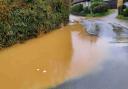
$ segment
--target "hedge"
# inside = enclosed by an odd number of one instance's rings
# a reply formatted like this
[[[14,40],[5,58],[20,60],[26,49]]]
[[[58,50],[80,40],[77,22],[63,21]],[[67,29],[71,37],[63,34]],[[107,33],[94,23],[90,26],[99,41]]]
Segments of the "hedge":
[[[94,0],[95,1],[91,3],[91,6],[85,6],[84,8],[83,4],[77,4],[72,6],[71,9],[71,14],[81,16],[97,16],[95,15],[99,14],[99,16],[103,16],[107,14],[109,11],[109,7],[107,3],[103,2],[98,2]]]
[[[34,37],[36,37],[42,32],[46,33],[47,32],[51,31],[54,29],[58,28],[63,24],[67,24],[69,19],[69,1],[67,0],[4,0],[0,1],[0,48],[2,48],[10,46],[17,43],[23,42]]]

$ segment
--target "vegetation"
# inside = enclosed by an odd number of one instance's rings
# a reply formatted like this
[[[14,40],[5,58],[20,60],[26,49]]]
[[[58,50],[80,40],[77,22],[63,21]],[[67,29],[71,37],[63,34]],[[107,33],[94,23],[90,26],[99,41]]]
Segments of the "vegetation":
[[[128,8],[124,8],[120,13],[120,15],[123,15],[124,17],[128,17]]]
[[[69,4],[68,0],[3,0],[1,1],[0,2],[0,48],[7,47],[19,42],[22,42],[28,39],[30,39],[34,37],[37,37],[41,32],[45,32],[45,33],[57,28],[59,28],[63,23],[64,25],[68,22],[69,8]]]
[[[124,20],[128,20],[128,17],[126,17],[122,15],[118,15],[117,18],[120,19]]]
[[[94,2],[96,3],[92,3],[91,8],[92,8],[92,12],[95,14],[96,13],[103,13],[108,12],[108,8],[109,9],[107,4],[102,2]]]
[[[77,15],[82,15],[80,14],[83,10],[83,4],[78,4],[76,5],[71,7],[71,13]]]
[[[92,3],[103,2],[105,0],[91,0]]]
[[[123,5],[119,7],[118,10],[119,14],[117,18],[121,19],[128,20],[128,8],[124,5]]]
[[[92,0],[91,5],[92,6],[88,6],[84,7],[83,4],[78,4],[71,7],[71,13],[75,15],[86,16],[103,16],[107,14],[108,14],[109,10],[108,6],[109,7],[105,2],[104,4],[103,0]]]

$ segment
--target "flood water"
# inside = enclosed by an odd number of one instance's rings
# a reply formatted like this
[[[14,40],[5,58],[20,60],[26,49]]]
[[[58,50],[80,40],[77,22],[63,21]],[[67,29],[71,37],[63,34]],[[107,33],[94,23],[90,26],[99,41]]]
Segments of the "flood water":
[[[92,60],[93,63],[97,65],[97,66],[90,69],[91,71],[92,72],[84,73],[84,75],[78,77],[71,80],[66,81],[63,83],[51,89],[128,89],[128,70],[127,72],[128,66],[128,21],[116,19],[117,13],[114,13],[110,15],[105,17],[100,18],[96,18],[86,19],[82,21],[83,26],[87,29],[91,29],[88,32],[97,36],[95,43],[94,41],[92,47],[98,47],[93,45],[97,45],[100,46],[96,49],[102,51],[98,52],[99,54],[104,55],[95,60],[97,61],[101,60],[98,63],[94,61],[96,57],[93,56],[98,54],[97,53],[96,51],[92,51],[91,54],[92,59],[88,59],[91,60]],[[98,33],[93,29],[94,25],[96,29],[97,27],[98,29]],[[95,48],[94,50],[96,50]],[[85,60],[87,60],[86,58]],[[86,68],[85,66],[84,68]]]
[[[84,27],[84,24],[83,26],[79,24],[75,24],[73,25],[69,25],[60,29],[56,30],[45,35],[32,40],[26,42],[22,44],[18,44],[10,48],[5,49],[0,51],[0,89],[45,89],[47,88],[57,86],[54,88],[57,89],[112,89],[127,89],[128,77],[128,71],[127,73],[128,65],[128,49],[127,38],[122,38],[122,35],[128,35],[126,34],[120,33],[121,37],[120,37],[118,33],[113,31],[107,24],[108,30],[106,27],[102,27],[105,28],[99,32],[101,33],[97,36],[89,35],[86,31]],[[101,25],[103,26],[107,26],[105,24]],[[59,84],[63,84],[59,86],[58,87]],[[105,87],[108,86],[107,88]]]
[[[103,60],[102,60],[105,55],[106,55],[107,51],[107,47],[105,43],[103,42],[101,43],[97,42],[97,38],[95,36],[91,36],[85,32],[84,28],[79,24],[75,24],[77,25],[67,26],[40,37],[21,44],[16,45],[10,48],[5,49],[0,51],[0,89],[44,89],[48,87],[54,86],[63,82],[66,80],[79,76],[83,74],[88,74],[92,70],[98,66]],[[101,48],[100,44],[104,45]]]

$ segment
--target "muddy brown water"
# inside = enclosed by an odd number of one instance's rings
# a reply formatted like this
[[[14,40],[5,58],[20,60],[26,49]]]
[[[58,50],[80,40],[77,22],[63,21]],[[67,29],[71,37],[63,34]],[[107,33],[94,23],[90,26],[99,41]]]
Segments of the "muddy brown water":
[[[68,26],[67,26],[60,29],[54,31],[46,35],[29,41],[23,44],[19,44],[7,49],[3,50],[0,51],[0,89],[44,89],[48,87],[54,86],[63,82],[68,79],[80,76],[83,74],[87,74],[97,67],[101,62],[102,64],[103,58],[107,53],[107,49],[108,47],[106,43],[102,40],[103,41],[97,40],[96,36],[91,36],[85,32],[83,27],[79,24]],[[100,46],[102,43],[102,47]]]

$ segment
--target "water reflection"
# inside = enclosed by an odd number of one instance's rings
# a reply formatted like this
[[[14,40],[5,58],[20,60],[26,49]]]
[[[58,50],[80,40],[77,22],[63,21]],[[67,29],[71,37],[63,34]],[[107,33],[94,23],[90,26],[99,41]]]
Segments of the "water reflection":
[[[82,75],[86,73],[86,74],[90,72],[95,68],[96,68],[97,65],[101,63],[102,60],[101,59],[103,58],[107,48],[104,45],[104,49],[101,49],[100,44],[101,46],[102,42],[101,44],[97,43],[97,39],[96,36],[92,36],[84,32],[85,33],[76,32],[72,32],[72,40],[73,54],[71,63],[70,67],[69,76],[73,77],[75,76]]]
[[[92,63],[94,68],[90,69],[92,71],[87,73],[89,74],[86,74],[78,78],[76,78],[72,80],[67,81],[64,83],[52,89],[127,89],[128,87],[128,71],[127,73],[128,65],[128,38],[127,40],[128,34],[128,28],[127,30],[128,23],[124,21],[122,21],[115,19],[115,13],[111,15],[103,18],[101,19],[94,20],[90,19],[94,22],[98,23],[98,25],[100,28],[98,36],[95,42],[92,41],[93,46],[90,45],[88,48],[91,46],[92,48],[90,48],[92,50],[88,51],[88,55],[91,55],[89,58],[86,54],[82,55],[82,53],[75,53],[83,56],[86,55],[85,59],[87,64],[84,64],[83,62],[78,63],[78,64],[82,65],[83,64],[84,66],[80,68],[87,70],[86,69],[87,66],[89,69],[88,64],[88,63]],[[96,57],[97,53],[97,50],[101,52],[98,52],[99,53],[105,56],[102,57]],[[83,43],[86,42],[86,43],[91,41],[91,38],[88,42],[86,38],[85,39]],[[113,23],[115,27],[115,21],[116,23],[116,28],[112,26]],[[81,43],[78,40],[78,43],[75,39],[76,43],[74,44]],[[82,49],[87,50],[81,47],[80,49]],[[98,66],[94,67],[96,63],[97,65]],[[79,50],[75,51],[73,52],[78,52]],[[76,62],[74,62],[74,64],[76,63],[77,64],[77,59]],[[96,48],[96,49],[94,48],[94,50],[93,47],[97,47]],[[93,28],[93,32],[95,32],[94,30]],[[87,20],[84,21],[88,22]],[[75,56],[74,60],[76,58]],[[95,59],[92,58],[95,57]],[[100,61],[100,62],[97,61],[101,60]],[[75,37],[77,37],[76,35]],[[91,51],[93,52],[89,52]],[[87,60],[86,58],[87,56]],[[85,66],[86,65],[87,65],[86,67]],[[76,46],[75,47],[76,49]]]
[[[17,45],[7,49],[0,51],[0,89],[44,89],[51,86],[54,86],[63,82],[68,79],[85,74],[87,74],[92,70],[100,63],[102,58],[104,55],[104,49],[100,49],[99,43],[98,45],[97,43],[97,39],[95,36],[91,36],[85,32],[83,27],[79,24],[68,26],[52,32],[42,37],[32,40],[21,45]]]
[[[72,55],[72,50],[71,35],[69,30],[64,28],[66,30],[58,30],[46,35],[43,37],[38,38],[25,43],[26,44],[22,44],[14,46],[14,47],[3,50],[0,53],[0,89],[41,89],[43,88],[52,86],[57,84],[60,83],[67,78],[67,72],[69,68]]]
[[[78,79],[71,80],[61,85],[56,87],[57,88],[52,88],[55,89],[127,89],[128,87],[128,74],[127,70],[128,66],[128,59],[127,61],[128,53],[128,46],[120,47],[111,46],[111,48],[109,50],[109,56],[106,57],[106,59],[102,65],[100,69],[101,70],[95,71],[92,72],[92,73],[82,77]]]
[[[77,25],[70,25],[52,32],[42,37],[42,36],[38,38],[25,43],[25,44],[15,45],[17,46],[0,51],[0,89],[44,89],[48,87],[54,86],[72,78],[81,76],[85,75],[85,76],[78,80],[72,81],[65,84],[57,88],[58,89],[86,89],[84,88],[90,89],[88,88],[93,89],[95,87],[99,89],[102,84],[105,85],[100,89],[102,89],[111,83],[112,83],[112,79],[113,77],[114,79],[114,84],[118,79],[120,80],[118,73],[112,71],[114,70],[118,71],[120,73],[125,73],[125,74],[121,74],[121,76],[127,77],[125,72],[127,68],[127,45],[123,46],[125,45],[119,46],[114,44],[110,41],[111,35],[113,36],[113,32],[110,36],[109,32],[110,33],[115,31],[109,30],[107,28],[103,29],[100,33],[102,33],[99,37],[93,36],[88,34],[80,24],[75,24]],[[126,64],[117,69],[115,68],[119,65],[116,63],[122,63],[126,63]],[[117,60],[123,58],[124,62],[122,61],[123,62]],[[112,88],[107,88],[110,89],[119,89],[114,87]],[[126,77],[126,79],[124,83],[126,83],[127,79]],[[109,84],[107,81],[111,81]],[[106,66],[101,66],[104,64]],[[106,82],[103,81],[106,79]],[[94,87],[92,86],[90,85],[94,85]],[[111,68],[112,66],[113,70]],[[81,88],[78,87],[81,86]],[[113,64],[114,61],[114,66]],[[111,75],[110,77],[108,76]],[[124,88],[119,88],[122,89]]]

